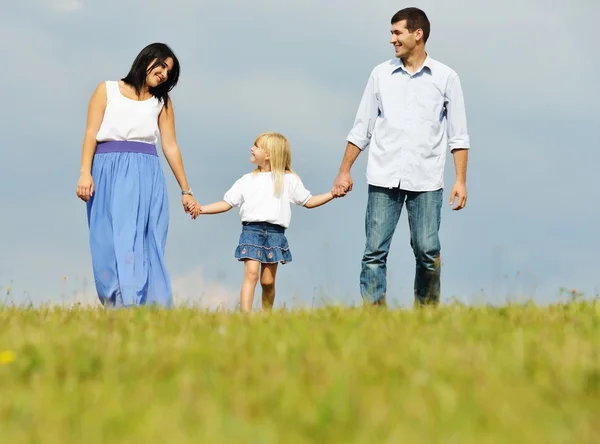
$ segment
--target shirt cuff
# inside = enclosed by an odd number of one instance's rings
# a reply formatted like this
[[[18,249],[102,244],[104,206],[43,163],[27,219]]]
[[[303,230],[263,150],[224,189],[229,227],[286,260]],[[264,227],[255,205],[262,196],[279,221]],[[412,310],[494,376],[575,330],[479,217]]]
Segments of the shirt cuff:
[[[223,201],[224,201],[231,206],[234,207],[236,206],[232,201],[227,194],[225,196],[224,194]]]
[[[312,194],[309,192],[306,198],[303,200],[301,205],[304,206],[305,206],[308,201],[312,198]]]
[[[346,138],[347,142],[354,144],[356,146],[362,151],[369,145],[370,140],[369,138],[361,137],[351,132]]]
[[[450,151],[452,151],[456,149],[470,149],[470,143],[469,139],[455,139],[449,142],[449,147]]]

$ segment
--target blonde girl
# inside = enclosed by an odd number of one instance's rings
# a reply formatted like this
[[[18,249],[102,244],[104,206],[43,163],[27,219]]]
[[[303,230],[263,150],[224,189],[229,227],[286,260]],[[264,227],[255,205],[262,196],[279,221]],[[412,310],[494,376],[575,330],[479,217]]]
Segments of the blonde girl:
[[[250,150],[251,152],[250,162],[256,165],[256,169],[238,179],[225,194],[222,201],[206,205],[193,205],[191,212],[194,219],[201,214],[215,214],[229,211],[233,207],[240,207],[240,214],[242,229],[234,256],[239,260],[244,262],[244,277],[240,292],[240,303],[242,312],[251,312],[253,303],[255,288],[260,278],[262,290],[262,310],[271,310],[275,299],[275,281],[278,263],[286,264],[292,261],[292,256],[285,233],[291,222],[291,202],[306,208],[315,208],[331,201],[334,197],[331,192],[314,196],[305,188],[300,178],[291,168],[291,152],[289,142],[283,135],[273,132],[259,134]]]

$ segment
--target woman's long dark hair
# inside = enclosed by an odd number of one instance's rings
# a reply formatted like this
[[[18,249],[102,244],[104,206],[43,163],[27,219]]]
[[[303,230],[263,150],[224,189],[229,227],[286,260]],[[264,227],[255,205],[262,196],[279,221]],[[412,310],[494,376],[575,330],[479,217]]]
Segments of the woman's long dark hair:
[[[152,43],[141,50],[135,59],[127,76],[120,80],[133,87],[139,96],[146,82],[147,75],[154,69],[164,63],[167,58],[172,58],[173,62],[173,67],[168,76],[167,80],[156,87],[149,88],[150,93],[167,107],[168,105],[168,93],[175,87],[178,82],[180,73],[180,65],[178,60],[174,53],[169,46],[163,43]]]

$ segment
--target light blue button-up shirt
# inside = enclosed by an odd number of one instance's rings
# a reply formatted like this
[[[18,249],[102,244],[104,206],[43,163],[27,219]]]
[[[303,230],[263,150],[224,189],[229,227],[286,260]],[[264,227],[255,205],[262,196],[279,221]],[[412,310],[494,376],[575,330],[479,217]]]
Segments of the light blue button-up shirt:
[[[346,140],[363,150],[369,147],[367,170],[367,182],[372,185],[390,188],[398,187],[410,191],[430,191],[442,188],[447,151],[459,148],[470,149],[462,87],[457,73],[447,66],[427,56],[422,68],[412,75],[406,71],[399,57],[380,64],[371,72],[356,115],[353,127]]]

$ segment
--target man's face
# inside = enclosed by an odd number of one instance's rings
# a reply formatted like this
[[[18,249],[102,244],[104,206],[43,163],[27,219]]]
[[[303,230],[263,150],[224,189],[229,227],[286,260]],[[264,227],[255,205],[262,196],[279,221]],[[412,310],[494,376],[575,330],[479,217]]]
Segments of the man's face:
[[[406,26],[406,20],[401,20],[401,21],[394,23],[391,28],[391,36],[390,43],[394,46],[396,58],[404,58],[409,56],[415,48],[417,41],[421,39],[423,34],[421,29],[418,29],[411,33]]]

